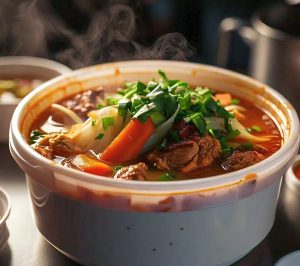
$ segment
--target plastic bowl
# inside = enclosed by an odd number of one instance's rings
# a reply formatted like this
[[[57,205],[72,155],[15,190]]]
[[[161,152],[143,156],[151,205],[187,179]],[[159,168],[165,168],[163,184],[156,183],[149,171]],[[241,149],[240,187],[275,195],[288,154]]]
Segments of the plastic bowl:
[[[229,265],[246,254],[265,238],[273,225],[282,176],[291,164],[298,150],[299,138],[299,124],[296,112],[286,99],[277,92],[265,85],[246,76],[218,68],[199,64],[169,61],[129,61],[89,67],[54,79],[42,85],[23,100],[16,109],[12,121],[10,133],[10,149],[13,156],[26,175],[31,196],[35,221],[39,230],[48,241],[59,250],[71,258],[85,265],[147,265]],[[52,103],[72,94],[100,85],[119,85],[127,81],[148,81],[157,75],[158,68],[165,71],[171,79],[182,79],[193,85],[198,85],[235,93],[255,103],[272,115],[282,131],[284,142],[280,150],[265,160],[250,167],[231,173],[207,178],[181,181],[159,182],[124,181],[88,174],[61,166],[43,157],[30,148],[25,139],[35,118]]]
[[[7,78],[15,79],[16,78],[24,78],[35,79],[48,80],[53,78],[57,76],[71,71],[71,69],[57,62],[51,60],[40,58],[35,57],[17,56],[13,56],[9,57],[0,57],[0,79]],[[12,116],[15,109],[20,100],[16,98],[15,100],[7,102],[0,101],[0,112],[1,116],[0,131],[0,142],[8,142],[9,131],[9,127]]]

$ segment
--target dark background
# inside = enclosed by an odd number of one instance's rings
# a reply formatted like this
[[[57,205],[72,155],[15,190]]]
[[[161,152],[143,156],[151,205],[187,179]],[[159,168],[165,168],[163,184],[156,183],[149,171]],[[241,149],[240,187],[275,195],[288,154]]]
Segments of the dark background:
[[[154,52],[155,56],[142,53],[136,59],[146,58],[172,59],[187,60],[211,64],[215,64],[218,36],[218,26],[225,17],[239,17],[249,21],[252,15],[258,10],[283,1],[273,0],[165,0],[121,0],[117,1],[89,0],[45,0],[35,1],[1,0],[0,7],[4,18],[0,19],[0,34],[3,33],[3,24],[1,20],[6,20],[6,37],[0,36],[0,54],[5,55],[31,55],[51,58],[76,68],[95,63],[128,59],[135,59],[132,55],[134,49],[132,45],[133,40],[145,47],[151,46],[159,37],[171,32],[181,32],[194,49],[190,48],[183,56],[175,56],[170,52],[165,53],[166,48],[162,54]],[[92,46],[94,51],[89,59],[83,58],[85,54],[90,53],[91,48],[73,44],[77,42],[69,36],[82,36],[88,32],[91,24],[97,14],[105,14],[109,17],[114,15],[109,13],[108,8],[117,4],[123,4],[131,7],[135,15],[136,29],[123,40],[114,41],[103,47],[102,43],[107,41],[105,31],[98,41],[99,45],[97,51],[97,37]],[[240,41],[238,37],[234,35],[234,40],[230,54],[229,68],[242,70],[247,68],[248,54],[248,48]],[[45,26],[44,35],[40,37],[40,43],[32,44],[37,40],[36,35]],[[35,17],[36,10],[27,13],[26,9],[36,7],[39,15]],[[115,26],[102,24],[110,31]],[[64,52],[74,45],[76,50]],[[82,63],[74,62],[69,57],[75,58]],[[94,29],[93,36],[97,36],[97,29]],[[78,52],[79,46],[84,51]],[[105,55],[98,56],[101,52]],[[21,18],[21,22],[15,23]],[[88,43],[84,39],[82,43]],[[43,20],[40,24],[38,20]]]

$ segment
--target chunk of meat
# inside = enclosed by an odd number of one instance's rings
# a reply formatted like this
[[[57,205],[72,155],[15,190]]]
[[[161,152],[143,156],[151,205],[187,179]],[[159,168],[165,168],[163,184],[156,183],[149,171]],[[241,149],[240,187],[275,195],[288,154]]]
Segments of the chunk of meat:
[[[174,124],[173,129],[174,130],[175,130],[178,132],[180,139],[184,140],[188,140],[195,137],[200,137],[200,135],[197,129],[194,125],[186,123],[184,120],[180,120]]]
[[[216,159],[220,157],[221,153],[221,146],[219,140],[215,139],[212,137],[208,135],[204,136],[206,137],[194,137],[193,139],[197,144],[199,148],[199,151],[195,158],[185,167],[181,169],[183,172],[187,173],[200,168],[206,167],[213,164],[216,160]]]
[[[33,146],[34,149],[46,158],[51,159],[55,158],[55,156],[60,156],[67,157],[74,154],[78,154],[82,152],[78,146],[68,137],[62,133],[51,133],[47,135],[46,135],[35,144]]]
[[[78,116],[85,120],[89,111],[97,109],[97,105],[101,102],[102,102],[105,96],[105,91],[104,93],[103,87],[99,87],[99,88],[91,90],[87,90],[61,102],[62,105],[70,109],[75,112]],[[55,116],[54,118],[55,121],[59,121],[59,119],[55,119]]]
[[[148,170],[148,168],[146,164],[144,163],[138,163],[138,164],[126,166],[127,167],[122,167],[121,169],[117,171],[114,177],[114,179],[135,180],[139,180],[141,181],[146,180],[146,174]]]
[[[147,161],[151,163],[154,166],[161,170],[179,169],[183,172],[187,173],[195,170],[201,168],[208,166],[214,163],[221,153],[221,146],[218,140],[213,138],[208,135],[204,137],[193,135],[193,138],[190,140],[184,140],[178,143],[172,144],[166,148],[162,151],[158,151],[150,152],[147,156]]]
[[[265,157],[261,154],[256,151],[249,151],[241,152],[239,151],[234,153],[227,158],[223,161],[222,166],[225,170],[232,171],[238,170],[252,165],[261,161],[265,159]]]
[[[196,142],[192,141],[181,141],[181,142],[173,144],[164,149],[161,153],[160,151],[156,151],[152,152],[147,155],[147,160],[156,167],[161,170],[167,170],[181,168],[191,161],[197,154],[199,152],[199,148]]]

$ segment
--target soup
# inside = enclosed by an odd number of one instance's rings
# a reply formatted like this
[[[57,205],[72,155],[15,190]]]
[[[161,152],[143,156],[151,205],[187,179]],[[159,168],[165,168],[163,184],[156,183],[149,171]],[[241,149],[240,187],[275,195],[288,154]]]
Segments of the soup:
[[[17,78],[13,79],[1,79],[0,82],[0,102],[6,102],[13,101],[13,102],[17,99],[23,98],[30,92],[35,88],[41,84],[42,84],[42,81],[38,79],[20,78]]]
[[[199,178],[203,178],[224,173],[235,171],[255,164],[270,156],[281,147],[282,139],[281,132],[271,117],[257,106],[246,100],[231,94],[202,87],[193,88],[184,81],[176,80],[169,80],[163,72],[159,71],[161,79],[157,81],[153,80],[145,84],[139,81],[125,84],[120,88],[93,88],[64,99],[54,104],[37,118],[33,126],[31,134],[28,138],[32,148],[44,156],[65,166],[89,173],[116,179],[148,181],[166,181]]]

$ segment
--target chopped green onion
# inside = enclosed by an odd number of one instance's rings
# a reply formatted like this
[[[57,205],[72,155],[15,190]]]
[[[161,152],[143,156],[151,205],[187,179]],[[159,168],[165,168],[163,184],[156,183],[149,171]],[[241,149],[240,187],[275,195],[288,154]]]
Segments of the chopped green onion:
[[[175,174],[169,173],[168,172],[164,174],[159,177],[159,181],[171,181],[177,176],[173,175]]]
[[[33,130],[30,135],[30,144],[35,144],[38,140],[44,136],[45,136],[45,133],[42,132],[37,130]]]
[[[119,104],[118,103],[118,99],[110,97],[108,97],[107,99],[106,97],[106,102],[108,106],[115,105]]]
[[[161,77],[163,84],[167,86],[169,85],[169,81],[167,77],[166,76],[166,75],[163,71],[159,70],[158,71],[158,72]]]
[[[92,120],[92,126],[95,126],[96,124],[96,120]]]
[[[118,109],[118,115],[123,117],[123,123],[125,121],[127,114],[128,111],[125,109]]]
[[[262,130],[259,126],[255,125],[254,124],[251,128],[253,131],[257,132],[261,132]]]
[[[119,101],[118,106],[119,104],[118,109],[118,115],[123,117],[123,122],[125,121],[128,111],[129,107],[130,109],[131,104],[132,104],[130,100],[126,99],[123,99]]]
[[[208,129],[209,134],[214,138],[216,138],[216,136],[213,130],[214,129],[209,128],[211,129]]]
[[[104,134],[103,133],[99,133],[95,138],[95,140],[101,140],[104,136]]]
[[[106,117],[102,118],[102,124],[105,131],[108,127],[109,127],[113,125],[114,125],[114,118],[112,117]]]
[[[105,106],[99,103],[100,104],[97,104],[96,108],[99,109],[101,109],[105,107]]]
[[[178,105],[178,104],[174,96],[164,91],[160,88],[154,92],[153,91],[147,95],[154,104],[158,111],[159,111],[165,114],[166,118],[168,118],[172,116],[177,109]]]
[[[123,165],[116,165],[114,168],[115,173],[116,172],[124,167]]]
[[[176,121],[183,119],[188,123],[193,123],[199,132],[201,136],[208,134],[222,142],[222,150],[230,149],[227,144],[228,140],[237,136],[239,132],[233,130],[230,118],[234,118],[234,114],[229,112],[216,101],[213,96],[213,92],[208,87],[198,87],[194,89],[186,82],[179,80],[170,80],[161,69],[158,73],[162,79],[158,82],[153,80],[145,84],[139,81],[126,84],[123,90],[119,92],[123,97],[118,103],[119,107],[117,113],[125,118],[128,110],[134,119],[136,118],[143,122],[150,116],[155,125],[157,126],[163,123],[171,117],[178,108],[175,119]],[[225,129],[221,130],[216,130],[210,127],[205,121],[210,117],[222,118],[224,121]],[[178,134],[168,133],[165,137],[165,141],[178,141],[179,137]],[[236,103],[237,101],[232,101]]]
[[[240,102],[240,100],[235,98],[234,97],[231,101],[231,104],[234,105],[238,105]]]
[[[145,105],[141,108],[139,110],[133,117],[133,118],[137,118],[138,119],[142,122],[145,122],[149,116],[152,111],[155,110],[155,105],[153,104],[148,104],[146,105]]]
[[[163,123],[166,119],[165,117],[161,112],[157,111],[152,111],[154,112],[151,112],[150,116],[152,120],[153,123],[157,126]]]
[[[128,99],[121,99],[118,103],[119,109],[126,109],[130,108],[131,104],[131,101]]]
[[[241,144],[240,145],[241,148],[249,150],[253,149],[253,143],[252,143],[248,141],[246,142],[245,142]]]
[[[206,131],[206,125],[207,125],[205,120],[200,112],[189,115],[185,120],[187,122],[192,121],[193,124],[195,125],[199,132],[201,136],[204,136]],[[189,121],[188,120],[189,118]]]
[[[238,130],[233,130],[229,132],[228,133],[226,137],[227,141],[233,139],[239,135],[240,135],[240,131]]]

